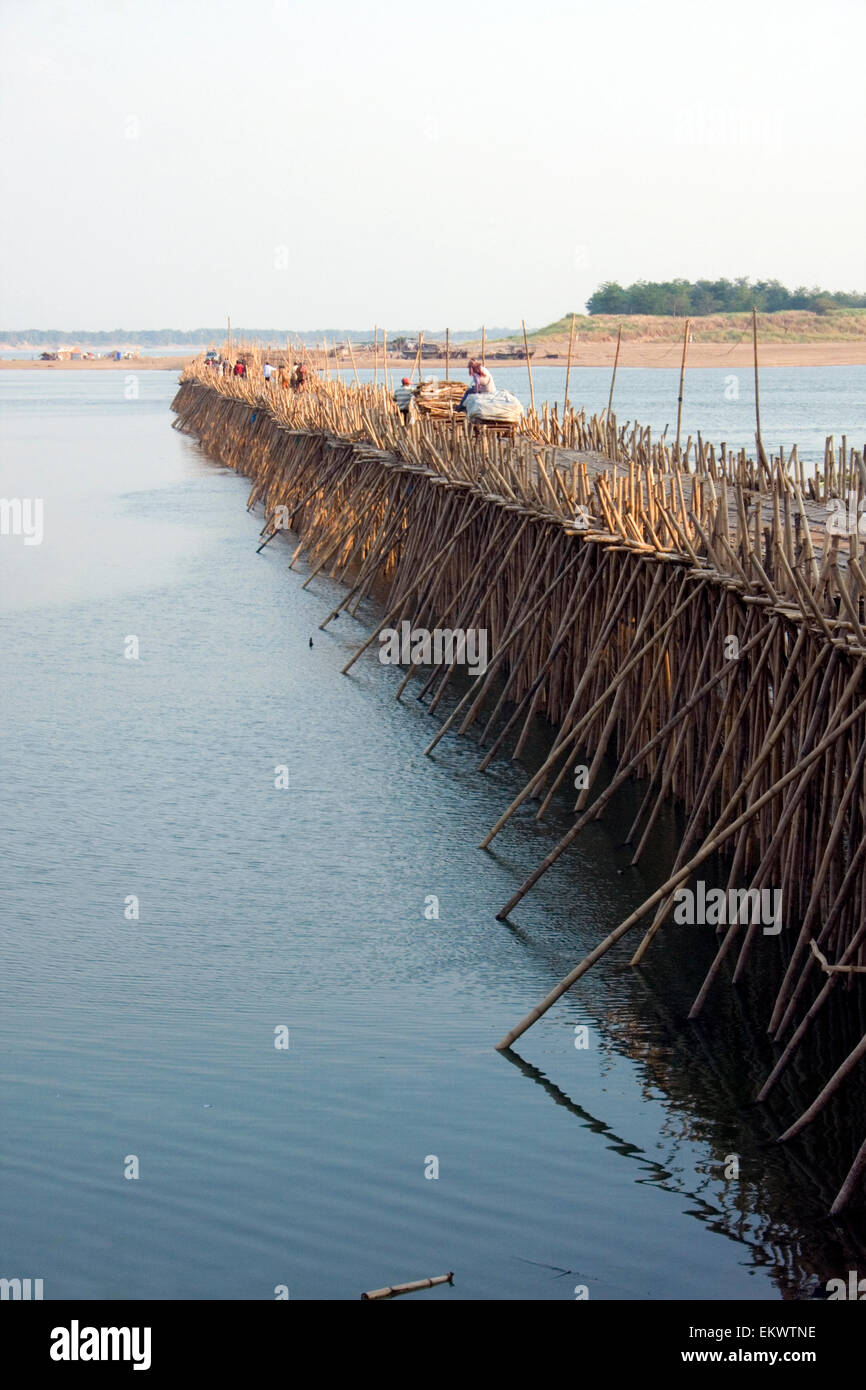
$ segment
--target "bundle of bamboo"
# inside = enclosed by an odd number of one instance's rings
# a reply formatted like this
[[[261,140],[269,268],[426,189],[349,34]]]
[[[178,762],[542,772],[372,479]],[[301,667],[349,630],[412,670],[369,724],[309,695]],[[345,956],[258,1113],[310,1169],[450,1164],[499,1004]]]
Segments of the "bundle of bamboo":
[[[454,415],[454,407],[458,405],[466,391],[466,386],[461,382],[436,381],[422,382],[416,392],[415,401],[419,413],[430,418],[439,419],[451,419]]]

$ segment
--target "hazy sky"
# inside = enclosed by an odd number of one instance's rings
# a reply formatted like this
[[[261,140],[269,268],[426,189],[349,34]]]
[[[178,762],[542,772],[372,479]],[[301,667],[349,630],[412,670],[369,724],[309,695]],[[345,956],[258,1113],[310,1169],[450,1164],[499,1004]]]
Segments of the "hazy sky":
[[[733,0],[711,5],[682,0],[537,0],[526,4],[331,0],[0,0],[0,86],[3,122],[0,323],[5,328],[191,328],[225,321],[246,327],[412,326],[539,325],[577,309],[604,279],[749,276],[866,291],[866,172],[862,72],[866,27],[864,0]]]

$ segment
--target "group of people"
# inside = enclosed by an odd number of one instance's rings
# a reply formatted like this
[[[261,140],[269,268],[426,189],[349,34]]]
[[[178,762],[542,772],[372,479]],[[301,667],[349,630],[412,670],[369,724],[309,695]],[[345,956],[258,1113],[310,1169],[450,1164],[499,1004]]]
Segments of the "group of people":
[[[293,364],[289,372],[282,368],[279,373],[279,385],[281,389],[302,390],[307,384],[310,378],[309,370],[302,362]],[[264,371],[266,385],[270,386],[273,370],[269,364],[265,364]]]
[[[486,394],[495,393],[496,388],[491,373],[479,359],[471,358],[468,363],[468,370],[470,377],[470,384],[455,409],[459,412],[465,412],[467,398],[473,394]],[[409,423],[414,417],[415,390],[411,386],[411,378],[404,377],[393,393],[393,399],[405,421]]]
[[[276,368],[267,360],[263,365],[262,370],[265,386],[269,389],[275,380],[281,389],[301,390],[305,387],[309,379],[309,369],[302,363],[294,362],[288,372],[284,367]]]
[[[294,362],[289,370],[283,367],[277,368],[269,361],[265,361],[262,366],[262,373],[266,387],[270,388],[275,381],[281,389],[303,390],[310,380],[310,370],[304,363]],[[205,359],[206,365],[223,376],[247,377],[249,373],[248,363],[241,357],[237,357],[233,365],[229,359],[208,354]]]
[[[243,359],[239,358],[232,364],[229,359],[215,356],[207,356],[204,363],[221,376],[228,376],[245,377],[247,373],[247,366]]]
[[[208,354],[205,359],[205,365],[223,377],[231,375],[240,376],[246,375],[246,364],[239,358],[233,365],[228,359],[220,357],[215,354]]]

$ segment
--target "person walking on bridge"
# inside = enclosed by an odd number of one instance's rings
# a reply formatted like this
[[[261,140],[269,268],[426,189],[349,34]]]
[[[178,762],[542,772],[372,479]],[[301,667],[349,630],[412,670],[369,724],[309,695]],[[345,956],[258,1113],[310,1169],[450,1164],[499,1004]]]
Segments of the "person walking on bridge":
[[[415,394],[409,378],[403,377],[399,386],[393,391],[393,399],[398,408],[405,423],[410,424],[414,417],[414,404]]]

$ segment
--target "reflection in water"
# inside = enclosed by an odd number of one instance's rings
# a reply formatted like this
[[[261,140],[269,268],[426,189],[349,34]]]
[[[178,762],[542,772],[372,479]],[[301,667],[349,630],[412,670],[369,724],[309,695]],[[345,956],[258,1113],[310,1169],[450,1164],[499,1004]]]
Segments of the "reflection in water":
[[[739,1175],[736,1180],[720,1181],[721,1170],[729,1166],[732,1153],[706,1163],[700,1181],[695,1186],[677,1180],[679,1146],[685,1139],[708,1141],[710,1137],[692,1112],[696,1096],[689,1095],[690,1108],[673,1106],[659,1132],[671,1141],[668,1161],[655,1160],[641,1147],[621,1137],[610,1126],[577,1103],[538,1068],[509,1048],[501,1054],[591,1132],[607,1141],[605,1147],[621,1157],[638,1163],[642,1171],[635,1184],[650,1184],[686,1200],[688,1214],[714,1231],[748,1248],[752,1265],[767,1268],[783,1297],[797,1299],[823,1296],[823,1284],[840,1269],[855,1267],[866,1259],[866,1247],[853,1226],[814,1216],[812,1230],[804,1232],[800,1213],[761,1215],[769,1209],[777,1211],[784,1203],[786,1162],[774,1145],[743,1132],[749,1146],[738,1151]],[[652,1062],[658,1062],[666,1049],[645,1048],[645,1059],[648,1063],[647,1097],[653,1087],[664,1086],[663,1078],[652,1069]],[[683,1046],[670,1048],[663,1071],[684,1067]],[[717,1070],[710,1048],[703,1039],[702,1055]],[[809,1173],[798,1163],[804,1178]],[[757,1177],[747,1178],[746,1168]]]

